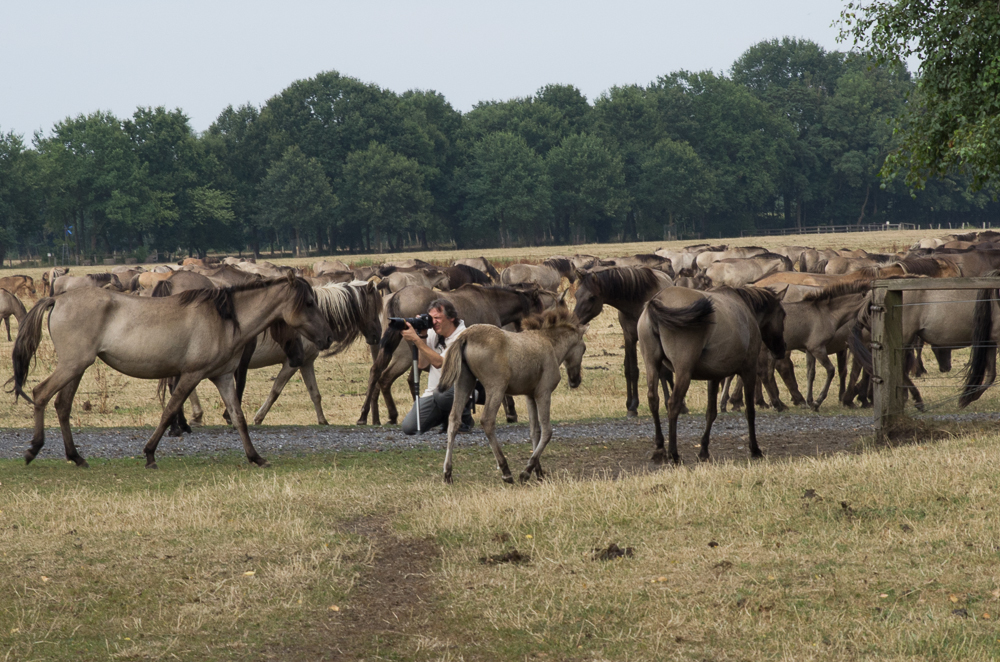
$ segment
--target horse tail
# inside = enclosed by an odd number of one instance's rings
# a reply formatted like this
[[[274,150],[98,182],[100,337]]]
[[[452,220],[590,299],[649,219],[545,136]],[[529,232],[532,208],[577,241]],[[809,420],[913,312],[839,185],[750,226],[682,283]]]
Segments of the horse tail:
[[[996,289],[981,289],[978,293],[973,315],[973,332],[971,356],[966,369],[966,376],[963,392],[958,401],[959,407],[963,408],[979,398],[985,390],[982,386],[986,370],[992,357],[995,357],[997,345],[992,337],[993,332],[992,315],[992,299]]]
[[[139,278],[141,274],[135,274],[128,282],[126,286],[126,291],[131,292],[135,292],[140,289]]]
[[[824,274],[826,268],[828,264],[828,260],[823,259],[816,263],[810,271],[811,273]]]
[[[873,359],[870,344],[865,342],[862,335],[864,330],[870,330],[870,308],[871,298],[869,294],[864,300],[859,310],[852,329],[849,342],[850,348],[855,357],[864,369],[870,374],[874,373],[873,364]]]
[[[439,392],[444,392],[455,385],[463,370],[464,364],[464,356],[467,339],[462,335],[454,343],[446,353],[439,382],[437,388]]]
[[[709,318],[714,312],[714,306],[710,298],[702,298],[683,308],[668,308],[655,299],[651,299],[647,306],[647,311],[650,317],[660,326],[666,326],[674,328],[693,328],[704,327],[711,323]]]
[[[56,298],[42,298],[25,316],[19,326],[19,330],[12,354],[13,362],[13,376],[5,384],[13,382],[12,391],[15,395],[15,404],[18,397],[22,397],[30,403],[35,404],[24,392],[23,387],[40,342],[44,313],[55,305]]]
[[[172,295],[172,284],[169,279],[165,279],[159,281],[153,289],[151,295],[153,297],[167,297]]]

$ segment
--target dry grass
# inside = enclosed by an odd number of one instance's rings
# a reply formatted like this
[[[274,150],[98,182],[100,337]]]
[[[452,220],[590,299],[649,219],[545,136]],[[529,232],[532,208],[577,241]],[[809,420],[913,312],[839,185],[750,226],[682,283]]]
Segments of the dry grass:
[[[509,659],[620,660],[707,659],[995,659],[1000,650],[997,498],[1000,438],[986,434],[923,445],[815,460],[711,465],[610,479],[571,480],[565,472],[543,485],[504,488],[482,449],[463,450],[461,481],[452,487],[440,484],[440,452],[284,457],[275,470],[248,470],[236,459],[164,460],[160,473],[143,472],[138,461],[96,462],[89,472],[54,461],[0,462],[0,568],[0,654],[11,660],[106,659],[260,659],[279,649],[278,659],[502,660]],[[345,629],[344,619],[367,608],[358,582],[381,572],[380,552],[369,537],[350,533],[345,523],[369,516],[388,518],[402,540],[432,539],[440,554],[424,578],[431,617],[415,632],[402,612],[383,615],[360,640]],[[525,565],[482,565],[478,559],[515,548],[532,559]],[[634,557],[595,562],[592,551],[613,543],[634,548]]]

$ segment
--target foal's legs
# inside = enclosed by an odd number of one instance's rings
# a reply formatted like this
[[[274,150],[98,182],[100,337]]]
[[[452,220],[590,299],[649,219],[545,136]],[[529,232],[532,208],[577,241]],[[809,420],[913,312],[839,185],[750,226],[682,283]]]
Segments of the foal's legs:
[[[304,383],[310,396],[317,414],[317,425],[329,425],[324,413],[322,406],[322,397],[316,379],[314,366],[315,359],[304,362],[300,369]]]
[[[465,406],[475,386],[475,378],[470,371],[463,369],[454,387],[454,397],[448,421],[448,439],[443,470],[443,478],[445,483],[452,483],[452,455],[454,440],[461,423],[461,417]],[[494,410],[494,418],[496,415],[496,410]]]
[[[528,397],[529,414],[532,419],[532,432],[533,452],[525,469],[520,475],[520,482],[525,482],[530,479],[531,473],[535,471],[540,481],[544,476],[539,461],[540,457],[551,437],[552,430],[550,418],[551,391],[542,391]]]
[[[677,447],[677,420],[688,389],[690,385],[691,373],[689,366],[682,368],[675,365],[675,387],[673,392],[667,400],[668,426],[668,432],[669,438],[667,452],[670,459],[676,464],[681,463]],[[749,401],[753,396],[753,390],[748,390],[745,395],[748,400],[747,407],[751,406]],[[717,396],[717,387],[713,395]]]
[[[87,367],[93,363],[95,357],[72,366],[65,364],[58,365],[54,372],[33,389],[32,396],[34,403],[34,436],[25,455],[25,463],[30,463],[37,455],[44,444],[44,411],[48,401],[65,387],[74,381],[78,383]]]
[[[70,414],[73,400],[83,375],[81,375],[62,388],[55,397],[55,406],[63,438],[66,456],[67,460],[75,462],[77,466],[84,467],[89,466],[85,459],[79,455],[73,441],[70,423]]]
[[[282,366],[265,401],[256,413],[254,419],[254,424],[257,425],[261,424],[269,411],[271,407],[278,398],[289,380],[299,369],[290,367],[287,360]],[[305,367],[303,364],[303,378]]]
[[[813,369],[813,374],[810,378],[809,387],[809,405],[814,411],[818,411],[820,406],[827,396],[830,387],[834,378],[836,370],[834,365],[829,359],[825,347],[820,347],[810,354],[817,361],[821,363],[826,371],[827,377],[824,385],[816,401],[812,401],[813,381],[815,374],[815,369]]]
[[[481,425],[488,438],[504,482],[513,484],[513,477],[495,434],[496,418],[503,399],[503,389],[498,394],[496,389],[486,389],[486,401],[481,419]],[[466,399],[473,389],[469,388]],[[461,410],[457,415],[460,422]],[[455,417],[455,408],[451,417]],[[456,403],[458,403],[457,394],[456,388]],[[448,426],[451,428],[452,420]]]
[[[190,394],[188,400],[191,403],[192,417],[189,423],[195,426],[201,426],[203,423],[203,410],[198,397],[196,389],[193,389]]]
[[[629,324],[622,320],[620,316],[624,338],[625,355],[624,360],[624,370],[627,389],[626,406],[627,412],[626,417],[638,417],[638,379],[639,375],[637,345],[637,331],[635,323]]]
[[[268,462],[258,454],[251,442],[244,414],[238,398],[237,386],[231,374],[225,373],[212,379],[217,388],[233,420],[233,424],[237,429],[240,435],[247,458],[251,463],[261,467],[268,467]]]

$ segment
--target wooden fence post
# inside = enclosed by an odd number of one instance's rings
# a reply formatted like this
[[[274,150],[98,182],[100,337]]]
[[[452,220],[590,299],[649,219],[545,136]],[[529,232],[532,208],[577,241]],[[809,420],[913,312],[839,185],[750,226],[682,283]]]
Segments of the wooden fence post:
[[[871,308],[872,318],[871,331],[874,374],[872,378],[873,384],[873,401],[875,412],[876,437],[880,441],[885,441],[890,430],[902,419],[906,393],[903,388],[902,307],[902,297],[900,291],[889,290],[885,287],[876,287],[873,291]]]

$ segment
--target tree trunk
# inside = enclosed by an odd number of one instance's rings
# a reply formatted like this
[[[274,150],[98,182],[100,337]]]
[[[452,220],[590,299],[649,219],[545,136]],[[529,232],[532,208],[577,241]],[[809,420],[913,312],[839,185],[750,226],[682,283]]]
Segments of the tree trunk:
[[[799,231],[803,230],[802,229],[803,213],[803,202],[801,197],[797,200],[796,207],[796,226]]]
[[[301,257],[301,240],[300,231],[297,226],[293,228],[294,244],[294,253],[295,257]]]
[[[871,189],[871,185],[869,184],[866,190],[866,196],[861,208],[861,212],[859,217],[857,221],[857,226],[860,226],[865,216],[865,210],[870,195]]]

